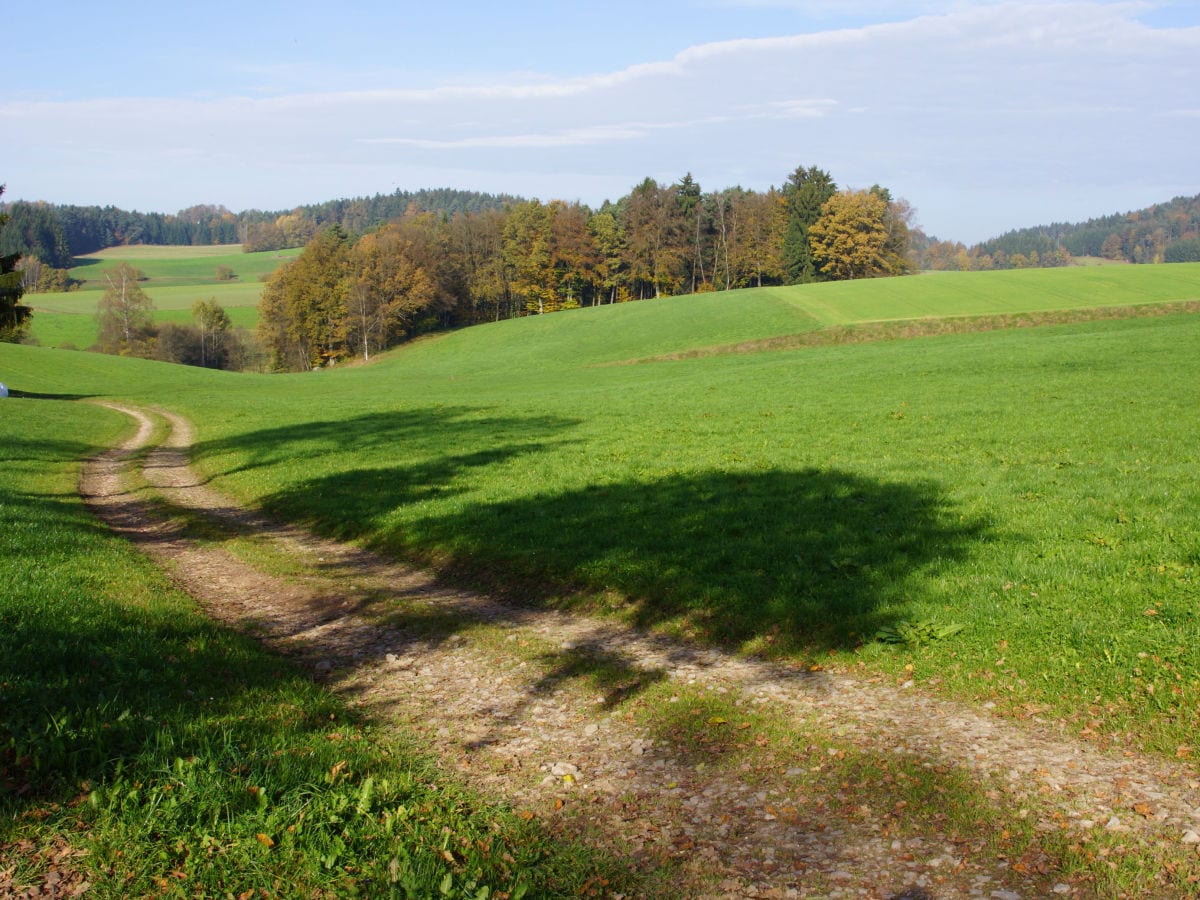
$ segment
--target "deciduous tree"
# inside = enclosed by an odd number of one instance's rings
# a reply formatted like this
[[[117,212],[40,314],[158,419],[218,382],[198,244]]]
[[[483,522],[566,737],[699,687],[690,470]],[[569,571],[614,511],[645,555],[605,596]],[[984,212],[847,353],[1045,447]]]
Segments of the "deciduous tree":
[[[647,178],[629,194],[624,207],[622,221],[627,243],[630,275],[641,291],[648,284],[656,297],[677,292],[683,283],[683,264],[686,257],[686,230],[674,189],[660,185],[651,178]]]
[[[587,209],[579,204],[556,201],[549,204],[550,218],[550,251],[561,308],[577,308],[592,299],[599,276],[600,254],[588,225],[589,217]]]
[[[192,315],[199,335],[199,366],[213,368],[226,368],[226,339],[232,325],[229,315],[213,297],[207,300],[198,300],[193,304]]]
[[[731,195],[731,210],[735,225],[731,259],[736,285],[760,287],[765,284],[778,283],[785,278],[783,254],[783,233],[786,226],[786,207],[781,196],[773,189],[764,193],[740,191]]]
[[[152,319],[153,303],[138,284],[145,276],[126,261],[105,274],[107,288],[97,307],[98,347],[102,352],[130,356],[151,356],[154,326]]]
[[[540,314],[557,310],[559,305],[551,246],[552,238],[551,211],[539,201],[534,200],[517,205],[510,210],[504,229],[504,260],[512,275],[512,289],[517,298],[522,302],[527,312]]]
[[[813,259],[822,274],[836,280],[846,280],[884,274],[889,272],[885,251],[888,235],[885,220],[887,204],[883,197],[873,191],[844,191],[831,196],[822,207],[821,215],[809,230]]]
[[[612,210],[604,209],[591,217],[588,223],[588,229],[596,246],[599,257],[597,272],[600,284],[609,303],[616,302],[620,290],[626,290],[627,274],[626,260],[627,256],[627,243],[617,217]]]
[[[412,259],[410,242],[401,229],[390,225],[378,232],[362,236],[350,251],[348,263],[350,274],[349,280],[347,333],[352,346],[369,361],[372,350],[377,352],[403,334],[414,318],[434,300],[435,288],[426,271]]]
[[[277,269],[267,281],[260,300],[258,333],[275,369],[301,370],[326,364],[346,355],[348,281],[347,277],[348,237],[341,228],[333,226],[315,237],[294,261]]]

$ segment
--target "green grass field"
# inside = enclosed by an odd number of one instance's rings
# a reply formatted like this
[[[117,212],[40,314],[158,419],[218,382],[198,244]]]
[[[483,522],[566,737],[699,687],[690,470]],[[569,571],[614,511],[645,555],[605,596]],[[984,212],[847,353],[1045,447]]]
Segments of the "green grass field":
[[[245,283],[257,283],[260,278],[277,268],[281,261],[292,259],[301,252],[297,249],[242,253],[239,245],[197,246],[177,246],[130,245],[111,248],[76,259],[71,271],[71,276],[84,281],[83,289],[105,289],[104,273],[122,262],[128,262],[143,272],[154,286],[221,284],[216,279],[216,267],[224,266],[232,270],[238,281]]]
[[[30,331],[31,338],[42,346],[84,349],[93,345],[98,335],[94,314],[106,288],[103,273],[121,262],[130,262],[147,275],[143,288],[154,304],[156,322],[190,323],[190,309],[197,300],[214,299],[228,311],[235,326],[253,329],[257,322],[257,307],[263,286],[261,278],[301,251],[295,250],[243,253],[225,246],[173,247],[133,245],[113,248],[77,260],[70,274],[85,283],[75,291],[25,295],[24,302],[35,310]],[[215,274],[217,266],[229,266],[238,277],[233,281],[218,281]]]
[[[965,273],[928,273],[916,277],[845,282],[767,289],[771,296],[794,305],[824,325],[914,319],[926,317],[976,316],[1200,300],[1200,269],[1195,265],[1153,266],[1072,267],[1057,269],[1034,269]]]
[[[950,694],[994,702],[1016,713],[1031,708],[1172,754],[1200,727],[1200,628],[1195,611],[1200,574],[1199,487],[1194,477],[1200,445],[1200,317],[1181,315],[623,366],[597,364],[816,326],[795,304],[796,289],[670,299],[484,326],[417,343],[372,365],[294,376],[229,375],[26,348],[4,348],[0,366],[15,387],[36,391],[119,395],[175,407],[201,425],[198,463],[226,489],[276,513],[540,602],[617,609],[633,620],[748,649],[826,657],[896,673],[911,663],[918,679]],[[1145,283],[1081,280],[1062,270],[930,277],[845,285],[845,322],[926,285],[940,292],[927,306],[951,310],[954,296],[972,295],[1009,310],[1064,303],[1064,284],[1116,304],[1196,296],[1200,266],[1077,270]],[[876,642],[875,632],[905,623],[966,626],[952,638],[911,648]]]

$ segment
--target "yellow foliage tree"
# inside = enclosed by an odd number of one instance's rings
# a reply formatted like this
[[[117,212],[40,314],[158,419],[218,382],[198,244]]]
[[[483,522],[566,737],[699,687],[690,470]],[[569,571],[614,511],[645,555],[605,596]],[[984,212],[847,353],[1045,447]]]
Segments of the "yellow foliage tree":
[[[833,195],[822,207],[821,216],[810,228],[809,235],[814,258],[821,272],[834,280],[847,280],[893,273],[884,250],[890,236],[885,223],[888,202],[874,191],[843,191]]]

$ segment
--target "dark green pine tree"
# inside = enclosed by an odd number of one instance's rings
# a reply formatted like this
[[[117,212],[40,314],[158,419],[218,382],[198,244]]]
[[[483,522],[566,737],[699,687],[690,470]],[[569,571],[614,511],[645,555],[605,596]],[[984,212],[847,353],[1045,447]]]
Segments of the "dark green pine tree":
[[[809,237],[809,228],[820,218],[822,206],[837,192],[837,186],[830,174],[814,166],[809,168],[798,167],[789,178],[783,189],[787,207],[787,221],[783,244],[783,261],[789,283],[805,283],[818,280],[820,276],[813,255]]]
[[[22,284],[22,273],[15,268],[20,258],[19,253],[0,256],[0,341],[17,342],[23,337],[31,312],[30,308],[19,304],[24,291]],[[0,214],[0,233],[2,233],[9,216]],[[4,186],[0,184],[0,195],[4,190]]]

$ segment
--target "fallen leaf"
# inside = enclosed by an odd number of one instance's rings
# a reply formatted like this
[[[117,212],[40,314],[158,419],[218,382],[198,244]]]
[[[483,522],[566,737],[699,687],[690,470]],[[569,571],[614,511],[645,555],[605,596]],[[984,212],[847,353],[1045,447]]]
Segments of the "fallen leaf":
[[[724,718],[718,716],[714,716],[707,719],[707,724],[712,725],[719,725],[726,724],[727,720]]]
[[[259,833],[255,836],[259,843],[260,843],[269,849],[273,847],[275,843],[271,837],[264,833]]]
[[[535,818],[535,814],[529,810],[522,810],[517,813],[518,818],[520,818],[525,821],[530,821]]]

